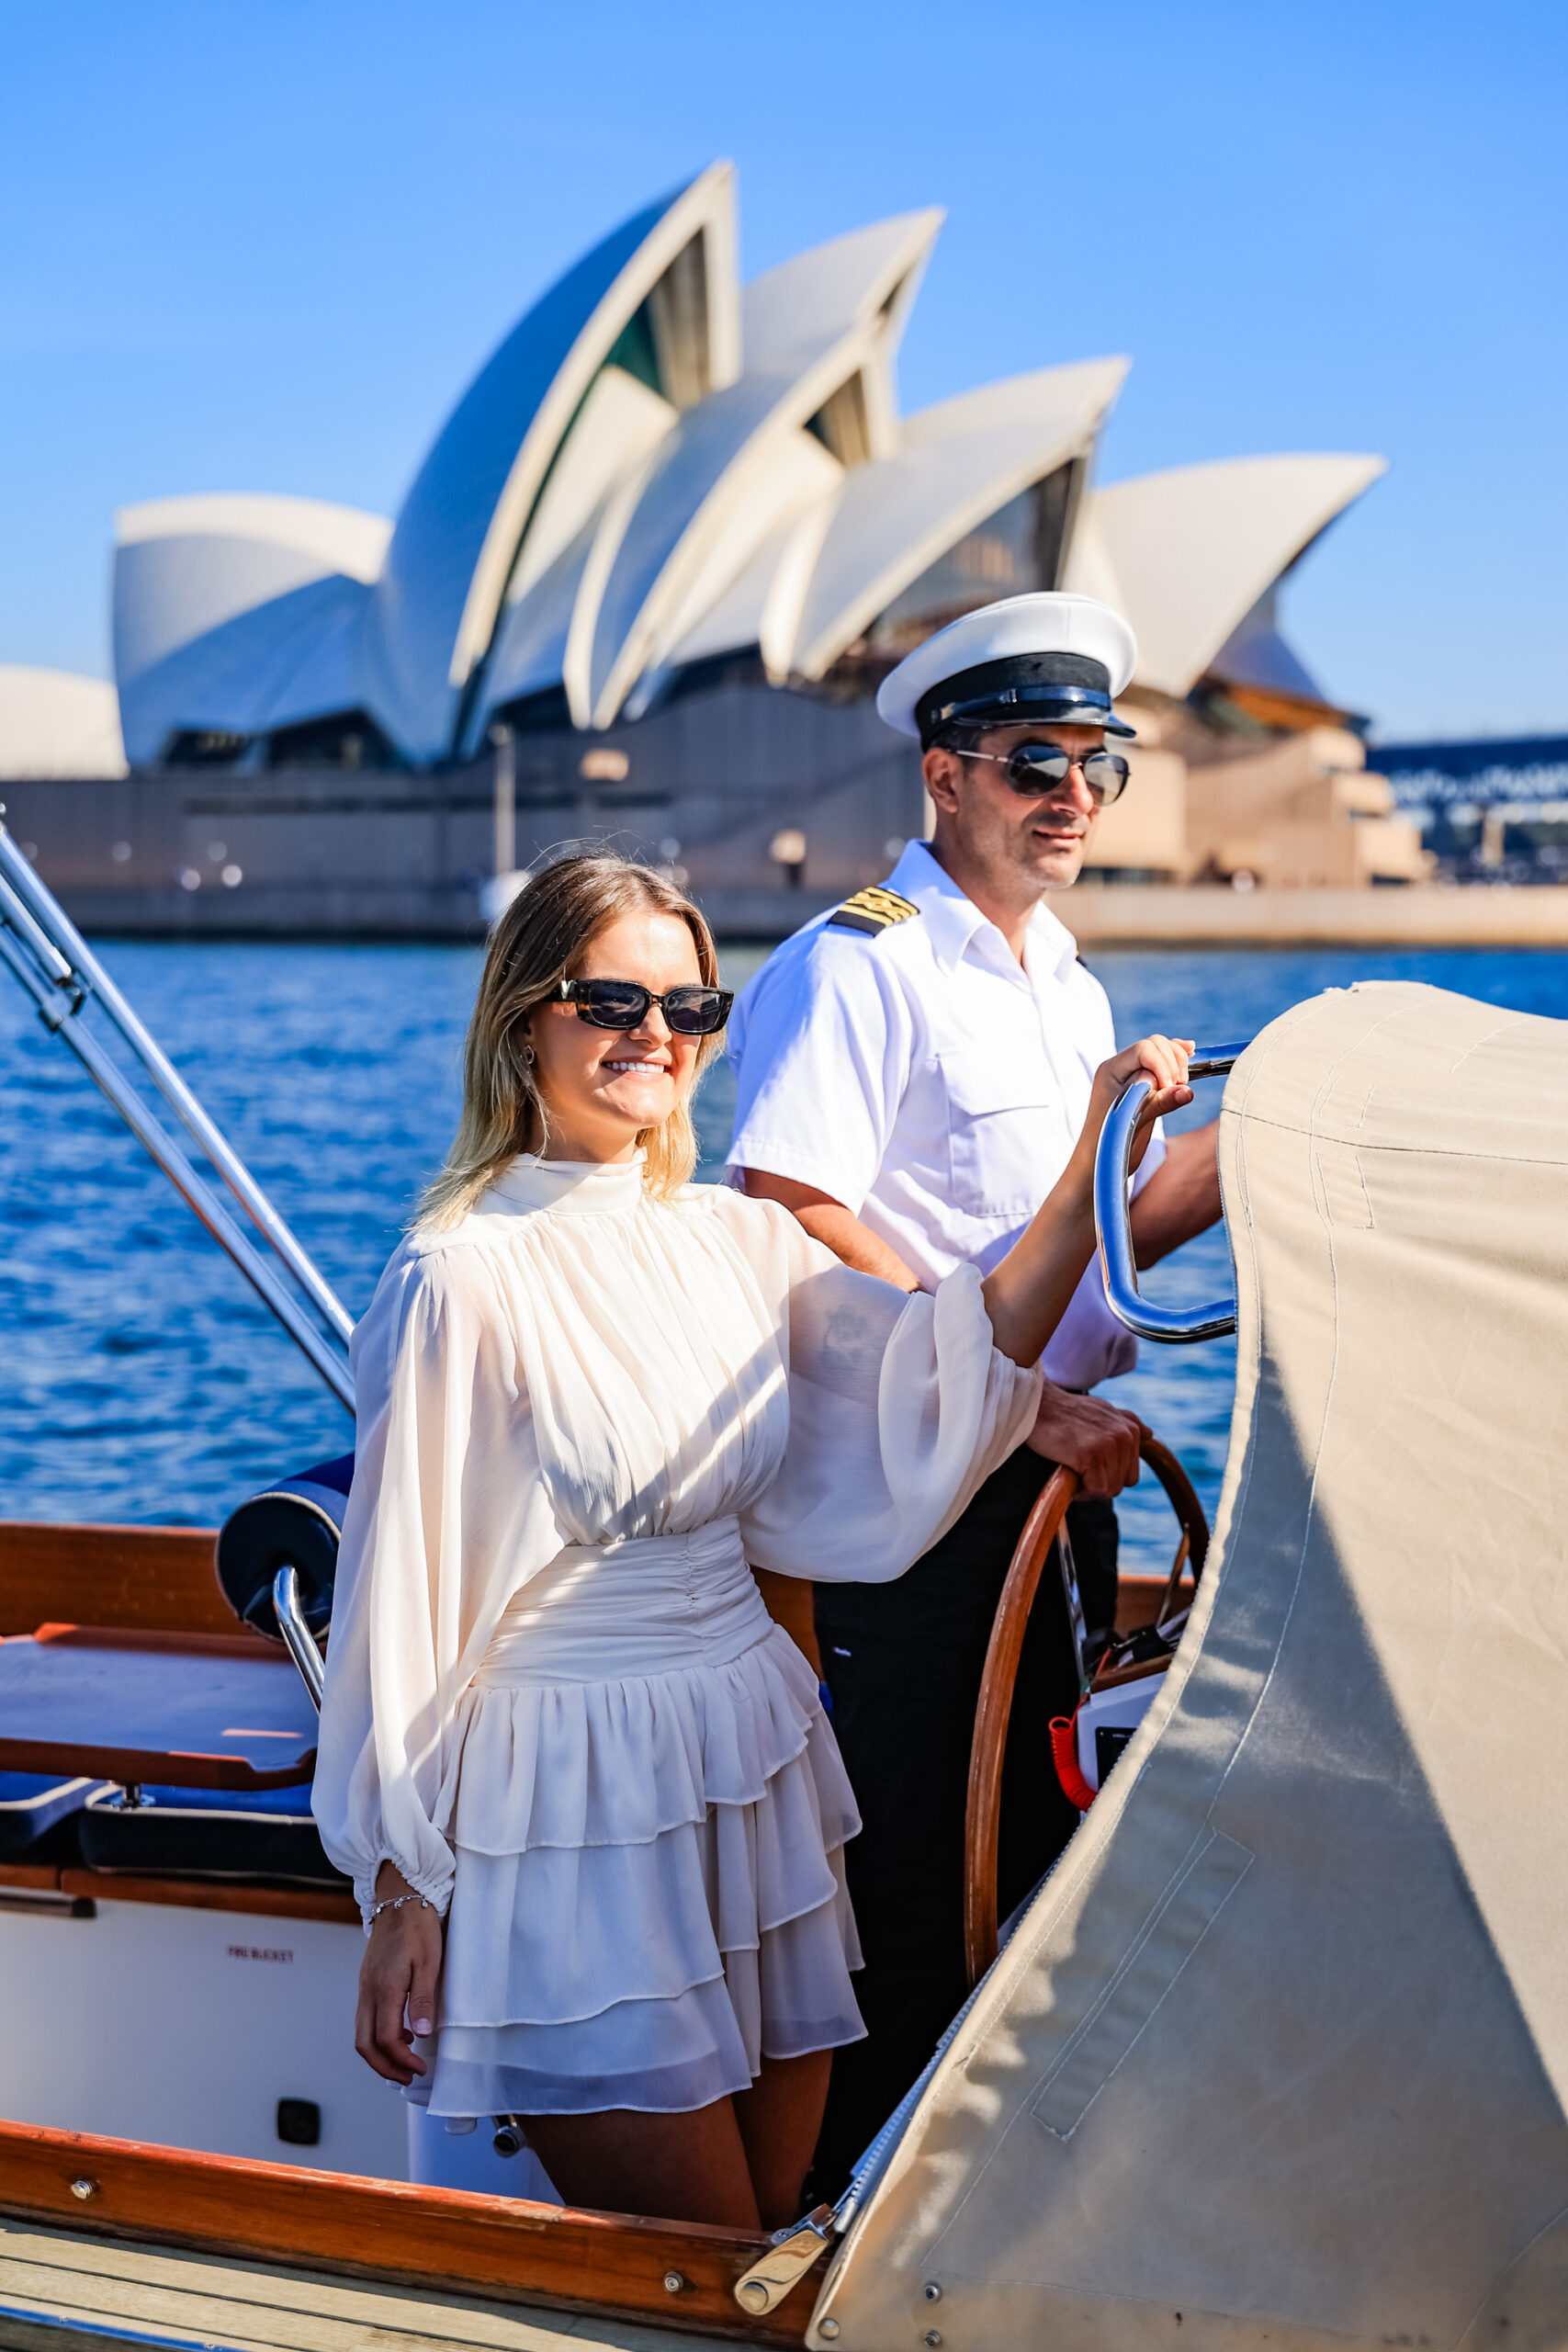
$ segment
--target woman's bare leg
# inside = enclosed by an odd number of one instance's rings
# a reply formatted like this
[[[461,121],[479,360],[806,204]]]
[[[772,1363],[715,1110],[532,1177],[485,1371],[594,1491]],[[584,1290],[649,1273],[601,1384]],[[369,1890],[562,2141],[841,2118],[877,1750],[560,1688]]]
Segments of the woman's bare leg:
[[[801,2217],[801,2186],[818,2137],[828,2090],[833,2052],[828,2050],[786,2060],[762,2059],[760,2073],[750,2090],[737,2096],[732,2104],[763,2229],[779,2229]]]
[[[730,2098],[726,2098],[698,2110],[665,2114],[617,2109],[585,2115],[544,2115],[526,2119],[527,2136],[556,2188],[569,2205],[756,2231],[760,2211],[748,2170],[748,2154]]]

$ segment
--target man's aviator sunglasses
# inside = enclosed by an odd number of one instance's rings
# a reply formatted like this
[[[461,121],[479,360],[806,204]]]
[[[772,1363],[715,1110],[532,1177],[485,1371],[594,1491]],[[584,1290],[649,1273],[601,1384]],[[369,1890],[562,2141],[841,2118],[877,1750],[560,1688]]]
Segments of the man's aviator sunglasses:
[[[654,1004],[659,1006],[671,1031],[677,1035],[702,1036],[715,1034],[726,1025],[734,999],[734,992],[700,984],[682,984],[660,995],[637,983],[610,978],[562,979],[558,991],[559,1000],[575,1004],[579,1019],[608,1031],[633,1031],[640,1025]]]
[[[1066,780],[1074,767],[1079,767],[1089,793],[1101,808],[1119,798],[1129,778],[1129,764],[1122,755],[1100,749],[1081,756],[1050,744],[1028,744],[1004,755],[974,751],[959,753],[960,757],[983,760],[1004,766],[1012,789],[1021,797],[1039,797]]]

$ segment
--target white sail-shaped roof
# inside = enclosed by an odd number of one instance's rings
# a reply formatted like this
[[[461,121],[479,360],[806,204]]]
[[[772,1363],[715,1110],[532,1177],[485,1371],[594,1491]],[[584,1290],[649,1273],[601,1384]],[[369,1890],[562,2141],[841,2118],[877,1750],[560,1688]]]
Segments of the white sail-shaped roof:
[[[122,683],[135,678],[175,649],[241,613],[315,580],[337,574],[368,583],[378,576],[393,526],[381,516],[321,502],[262,494],[226,494],[167,499],[125,508],[117,514],[114,615],[116,671]]]
[[[125,509],[118,514],[114,590],[114,650],[127,753],[135,765],[156,760],[171,735],[185,727],[210,725],[224,733],[250,734],[254,710],[273,707],[279,659],[286,672],[299,661],[316,666],[324,650],[312,632],[318,619],[362,608],[385,558],[393,526],[383,517],[324,503],[260,493],[166,499]],[[362,699],[357,672],[339,660],[324,692],[345,698],[318,703],[317,709],[352,708]],[[218,717],[191,718],[192,696]],[[340,627],[331,632],[342,652]]]
[[[739,361],[732,167],[716,164],[679,193],[624,224],[547,290],[476,378],[428,455],[400,514],[373,609],[367,644],[371,707],[395,739],[421,762],[441,758],[451,747],[462,687],[491,645],[508,582],[552,462],[598,372],[647,304],[662,396],[679,409],[733,380]]]
[[[608,364],[601,370],[554,459],[534,511],[504,597],[508,606],[521,600],[596,513],[601,512],[610,492],[648,458],[677,423],[679,412],[658,393],[622,368]]]
[[[1179,697],[1188,693],[1247,614],[1321,532],[1385,470],[1385,460],[1369,456],[1310,454],[1242,458],[1178,469],[1135,478],[1089,493],[1065,581],[1067,587],[1101,597],[1126,615],[1139,641],[1138,682]]]
[[[477,749],[495,707],[559,686],[569,669],[569,646],[586,572],[595,554],[604,511],[602,504],[542,577],[518,601],[506,606],[486,672],[484,698],[476,710],[466,741],[470,751]]]
[[[333,574],[271,599],[183,645],[119,691],[129,753],[138,765],[157,758],[174,736],[193,730],[251,738],[309,719],[360,708],[364,690],[358,653],[368,589],[358,582]]]
[[[114,686],[103,680],[49,669],[0,663],[0,778],[113,777],[125,775],[126,764]]]
[[[898,594],[968,531],[1061,464],[1088,454],[1130,364],[1117,357],[1044,370],[1003,381],[919,412],[902,424],[897,454],[847,476],[801,603],[787,665],[805,678],[819,678]]]
[[[1128,611],[1144,649],[1144,681],[1182,694],[1315,532],[1378,471],[1379,460],[1303,458],[1185,469],[1079,498],[1079,485],[1126,364],[1114,358],[1053,368],[960,396],[900,421],[894,377],[897,346],[942,216],[932,209],[870,224],[738,285],[732,167],[720,164],[626,222],[547,290],[487,362],[438,435],[395,522],[296,500],[243,496],[165,501],[122,515],[116,576],[116,663],[129,756],[145,763],[192,727],[238,740],[314,718],[364,712],[413,765],[474,753],[499,707],[558,691],[579,729],[604,728],[643,712],[683,665],[756,647],[774,684],[819,681],[880,622],[883,650],[997,588],[1007,561],[1019,586],[1036,584],[1043,546],[1066,547],[1066,581]],[[1060,476],[1038,508],[1025,494]]]
[[[791,355],[857,328],[882,331],[897,340],[945,216],[941,208],[926,208],[879,221],[808,249],[750,280],[741,296],[746,365],[761,369],[776,368]]]
[[[685,416],[661,447],[619,540],[596,611],[589,662],[581,682],[569,673],[567,688],[580,724],[609,726],[644,670],[657,662],[695,598],[716,593],[739,569],[778,519],[778,503],[808,498],[840,475],[839,464],[800,428],[839,379],[839,349],[834,345],[798,378],[750,375]]]
[[[573,554],[570,616],[559,611],[567,574],[553,564],[565,539],[549,532],[542,510],[556,493],[559,459],[525,538],[465,740],[476,744],[491,710],[508,698],[560,682],[577,725],[605,727],[668,665],[691,659],[691,643],[744,644],[768,629],[763,608],[777,602],[773,551],[821,537],[829,503],[848,468],[885,453],[897,434],[892,361],[942,214],[930,209],[878,223],[809,251],[751,282],[741,298],[744,374],[659,429],[651,410],[613,458],[601,433],[589,435],[589,403],[573,427],[567,452],[592,439],[597,454],[570,518],[586,510],[590,490],[600,496],[594,545]],[[557,679],[544,676],[551,646],[565,648]]]
[[[1062,463],[1087,454],[1126,367],[1114,361],[1025,376],[917,413],[901,426],[898,454],[840,478],[819,501],[779,525],[739,579],[694,621],[673,658],[690,662],[731,647],[759,643],[770,678],[819,677],[899,594],[967,532]]]
[[[566,678],[569,701],[579,724],[611,725],[641,676],[671,657],[684,636],[775,531],[833,491],[842,471],[884,454],[897,435],[891,366],[905,316],[942,216],[931,210],[884,222],[812,250],[755,280],[742,298],[744,373],[681,419],[658,452],[606,571],[583,672]]]
[[[777,571],[767,551],[786,551],[803,531],[810,533],[819,516],[824,523],[843,470],[811,434],[797,430],[773,435],[765,451],[759,451],[755,477],[737,480],[723,512],[714,515],[707,556],[682,601],[670,600],[652,639],[649,665],[676,664],[691,657],[684,651],[692,630],[713,612],[717,581],[750,576],[758,554],[762,554],[772,596],[778,585]],[[737,643],[765,641],[769,635],[768,607],[765,603],[755,630]]]
[[[1386,2346],[1560,2346],[1568,2328],[1568,1474],[1561,1366],[1568,1356],[1568,1025],[1404,982],[1331,991],[1276,1021],[1240,1059],[1224,1091],[1219,1157],[1238,1290],[1237,1395],[1216,1544],[1165,1689],[984,1984],[828,2279],[807,2342],[903,2352],[934,2324],[948,2346],[1021,2352],[1052,2343],[1138,2352],[1383,2352]]]
[[[698,614],[670,658],[676,665],[697,662],[729,650],[758,646],[770,681],[780,684],[787,679],[800,606],[834,511],[837,481],[826,493],[778,523],[728,588]]]
[[[859,393],[854,407],[863,418],[864,446],[856,455],[872,460],[891,453],[898,434],[893,367],[908,313],[944,218],[942,209],[931,208],[891,218],[817,246],[751,280],[741,295],[746,368],[761,373],[797,372],[804,360],[830,345],[854,338],[861,349],[845,351],[844,384]],[[822,428],[831,435],[835,419],[825,417]]]

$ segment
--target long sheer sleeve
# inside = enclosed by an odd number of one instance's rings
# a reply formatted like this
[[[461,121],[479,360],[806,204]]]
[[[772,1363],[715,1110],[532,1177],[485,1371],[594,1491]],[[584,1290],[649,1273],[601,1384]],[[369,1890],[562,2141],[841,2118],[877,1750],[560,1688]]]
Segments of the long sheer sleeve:
[[[788,1443],[777,1476],[741,1518],[748,1557],[754,1566],[819,1581],[888,1581],[899,1576],[953,1524],[985,1478],[1027,1435],[1038,1409],[1042,1375],[1010,1363],[994,1345],[977,1271],[963,1265],[930,1294],[907,1295],[841,1262],[776,1204],[728,1195],[720,1211],[781,1322],[790,1406]]]
[[[339,1555],[312,1805],[328,1856],[353,1878],[362,1909],[368,1910],[381,1860],[393,1860],[411,1885],[445,1911],[455,1868],[446,1826],[455,1792],[457,1706],[512,1592],[562,1544],[536,1464],[527,1396],[517,1369],[516,1348],[472,1251],[427,1250],[412,1243],[392,1259],[352,1345],[358,1399],[355,1467]]]

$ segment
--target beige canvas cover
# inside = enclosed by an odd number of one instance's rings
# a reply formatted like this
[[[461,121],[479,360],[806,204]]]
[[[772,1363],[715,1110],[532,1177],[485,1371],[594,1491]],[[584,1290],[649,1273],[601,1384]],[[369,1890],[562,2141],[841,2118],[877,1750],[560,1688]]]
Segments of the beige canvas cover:
[[[1220,1161],[1238,1287],[1238,1387],[1216,1547],[1190,1629],[1161,1698],[998,1964],[827,2281],[808,2340],[840,2352],[1002,2352],[1422,2346],[1545,2351],[1568,2340],[1568,1026],[1410,983],[1331,991],[1272,1023],[1238,1063],[1224,1095]]]

